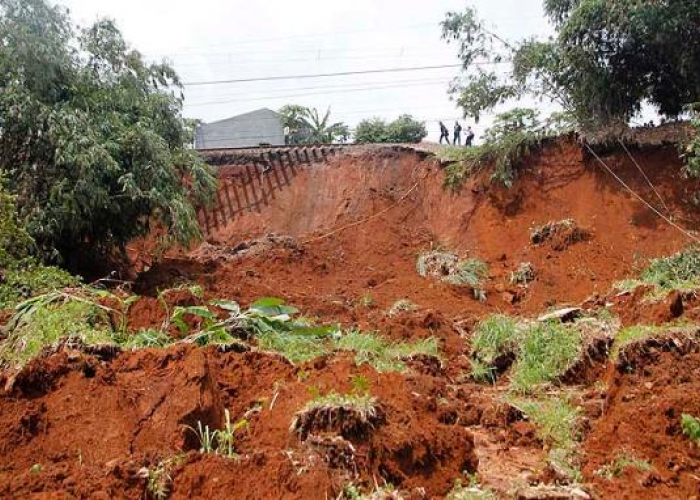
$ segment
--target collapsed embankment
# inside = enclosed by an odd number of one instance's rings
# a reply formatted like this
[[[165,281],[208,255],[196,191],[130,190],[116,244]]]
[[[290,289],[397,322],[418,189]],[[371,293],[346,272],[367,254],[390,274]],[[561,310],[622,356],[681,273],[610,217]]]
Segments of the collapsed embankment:
[[[250,350],[184,345],[134,351],[93,351],[68,344],[30,363],[19,373],[0,376],[5,389],[0,395],[0,498],[148,498],[149,471],[171,458],[175,462],[166,470],[169,498],[337,498],[349,483],[370,489],[387,481],[401,490],[405,498],[444,498],[456,480],[477,471],[483,484],[505,495],[531,483],[553,482],[544,465],[548,449],[522,413],[504,403],[505,386],[485,387],[470,379],[469,343],[473,325],[488,313],[503,312],[532,317],[555,305],[614,302],[623,320],[633,323],[648,307],[634,296],[608,297],[613,282],[635,274],[648,258],[672,253],[688,245],[687,237],[661,219],[582,152],[579,144],[563,139],[527,159],[513,188],[507,189],[491,182],[487,171],[468,179],[458,193],[444,189],[444,169],[433,156],[390,148],[371,148],[300,167],[255,210],[243,211],[190,252],[175,253],[143,274],[133,288],[144,296],[130,307],[128,324],[132,331],[161,326],[175,306],[198,305],[211,298],[225,298],[246,305],[263,296],[277,296],[323,322],[376,331],[395,340],[438,338],[441,361],[420,360],[406,373],[382,373],[344,353],[331,354],[295,366],[278,354]],[[589,376],[565,383],[566,389],[583,388],[578,398],[585,411],[583,481],[604,498],[688,498],[700,492],[693,470],[700,458],[679,433],[676,419],[681,412],[700,414],[699,399],[691,394],[700,382],[695,350],[652,350],[634,370],[618,370],[612,361],[599,360]],[[631,188],[687,229],[699,228],[700,216],[691,201],[696,187],[680,176],[681,163],[673,146],[648,149],[610,152],[603,158]],[[380,404],[379,415],[368,428],[321,420],[301,434],[291,429],[296,415],[315,394],[348,393],[360,377]],[[486,301],[477,300],[471,290],[420,277],[415,267],[419,253],[440,248],[487,263]],[[237,460],[201,453],[193,430],[200,423],[221,429],[227,409],[235,421],[248,421],[236,441]],[[595,474],[623,447],[650,460],[655,473],[628,472],[611,482]],[[533,229],[559,220],[576,230],[532,239]],[[197,283],[204,291],[204,299],[182,290],[157,298],[158,291],[183,283]],[[526,286],[511,282],[512,273],[528,262],[535,274]],[[389,314],[399,299],[409,299],[416,309]],[[241,166],[222,166],[221,177],[238,175]],[[683,298],[693,308],[693,297]]]

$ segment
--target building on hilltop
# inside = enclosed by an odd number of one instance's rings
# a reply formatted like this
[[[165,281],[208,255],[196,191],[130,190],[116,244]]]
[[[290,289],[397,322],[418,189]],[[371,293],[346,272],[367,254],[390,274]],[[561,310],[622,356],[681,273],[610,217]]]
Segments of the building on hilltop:
[[[281,115],[269,109],[261,109],[215,122],[201,125],[197,128],[195,136],[195,148],[199,150],[229,148],[243,148],[263,146],[285,146],[284,128]]]

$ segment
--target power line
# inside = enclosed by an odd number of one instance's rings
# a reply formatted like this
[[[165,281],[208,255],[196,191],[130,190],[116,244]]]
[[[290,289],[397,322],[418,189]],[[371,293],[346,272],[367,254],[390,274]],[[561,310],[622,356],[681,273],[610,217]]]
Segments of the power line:
[[[388,84],[383,86],[379,86],[362,88],[355,88],[317,92],[312,92],[272,96],[249,98],[231,99],[189,104],[188,107],[197,107],[222,104],[226,104],[240,102],[263,101],[321,95],[340,94],[363,92],[381,90],[388,90],[400,88],[404,88],[424,86],[441,85],[446,85],[451,81],[443,79],[442,80],[425,83],[402,84],[394,85]]]
[[[393,68],[343,72],[314,74],[273,76],[226,80],[218,80],[182,83],[185,86],[194,86],[213,85],[254,82],[319,78],[345,76],[371,74],[423,71],[441,69],[462,68],[462,64],[445,64],[447,65],[426,66],[399,68]],[[499,64],[494,62],[489,64]]]

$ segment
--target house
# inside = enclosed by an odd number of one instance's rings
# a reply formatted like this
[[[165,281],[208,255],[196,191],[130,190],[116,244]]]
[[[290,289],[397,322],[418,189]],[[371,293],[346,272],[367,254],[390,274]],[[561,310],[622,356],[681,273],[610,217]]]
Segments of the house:
[[[202,150],[207,149],[242,148],[264,146],[281,146],[285,145],[284,128],[281,116],[277,113],[269,109],[262,109],[211,123],[201,125],[197,128],[195,136],[195,148]]]

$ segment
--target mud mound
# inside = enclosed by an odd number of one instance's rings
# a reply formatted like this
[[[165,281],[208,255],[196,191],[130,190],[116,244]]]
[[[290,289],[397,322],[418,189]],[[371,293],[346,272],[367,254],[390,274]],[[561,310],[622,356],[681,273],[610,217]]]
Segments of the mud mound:
[[[584,471],[586,479],[594,483],[597,491],[605,498],[653,499],[660,498],[691,498],[700,494],[700,480],[697,475],[700,465],[700,450],[681,433],[680,420],[682,413],[700,414],[700,357],[697,338],[683,340],[673,335],[663,339],[654,339],[635,343],[628,347],[611,380],[604,413],[595,424],[584,442],[586,464]],[[622,470],[619,475],[608,479],[600,475],[599,471],[621,455],[636,457],[649,463],[651,468],[647,471],[629,467]]]
[[[114,498],[140,498],[147,486],[141,468],[154,466],[161,460],[189,452],[185,461],[173,471],[172,498],[249,498],[244,483],[257,490],[256,498],[315,498],[336,495],[351,480],[371,485],[374,476],[384,478],[403,488],[424,488],[432,495],[445,494],[463,470],[474,471],[478,468],[471,434],[454,422],[443,423],[434,397],[445,390],[444,380],[425,376],[380,375],[368,367],[356,368],[352,359],[338,358],[330,365],[322,359],[307,367],[304,381],[296,376],[296,369],[280,356],[261,353],[225,353],[215,349],[202,350],[190,345],[177,345],[168,349],[118,353],[111,359],[101,359],[67,347],[54,354],[34,360],[20,374],[9,392],[0,395],[0,450],[6,459],[0,471],[0,494],[16,499],[30,492],[66,492],[79,496],[88,487]],[[295,416],[309,400],[309,389],[348,391],[355,374],[365,376],[382,409],[370,433],[346,432],[344,419],[340,431],[317,420],[304,440],[289,431]],[[249,426],[235,444],[240,461],[199,455],[199,441],[191,429],[201,424],[220,429],[225,408],[236,419],[247,418]]]
[[[579,227],[577,223],[572,219],[567,219],[556,222],[550,222],[542,226],[533,229],[531,235],[531,242],[535,245],[541,245],[548,244],[553,250],[561,252],[573,245],[577,243],[592,239],[592,234],[589,230]]]

